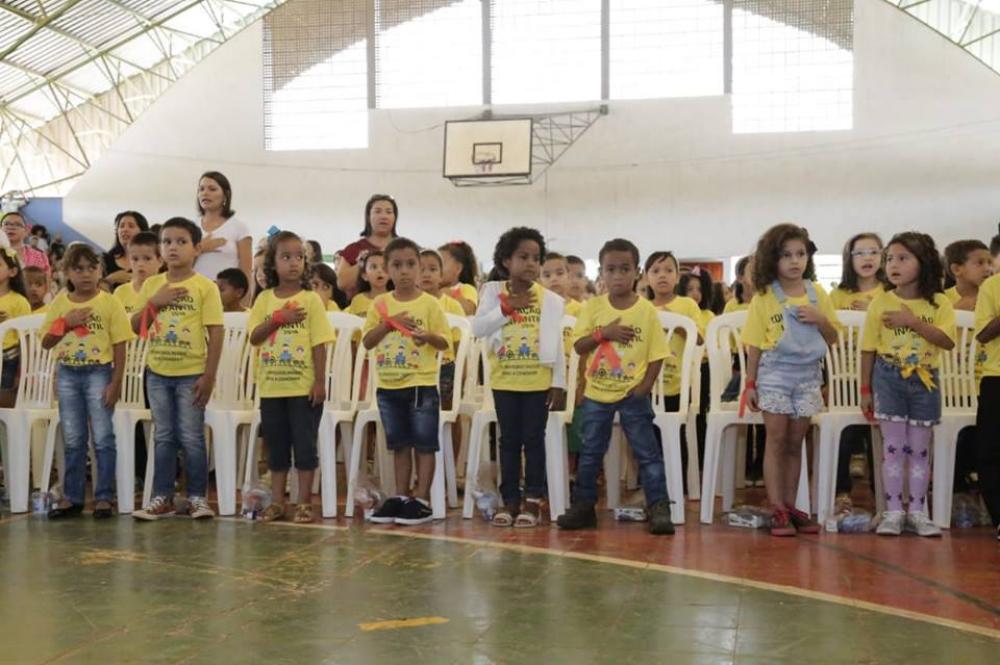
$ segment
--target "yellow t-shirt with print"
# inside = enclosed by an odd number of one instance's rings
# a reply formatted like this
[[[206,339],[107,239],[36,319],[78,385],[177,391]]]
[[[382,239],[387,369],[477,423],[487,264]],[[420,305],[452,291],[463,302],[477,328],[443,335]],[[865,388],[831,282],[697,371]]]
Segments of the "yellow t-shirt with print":
[[[478,292],[475,286],[464,283],[460,283],[450,287],[446,287],[442,290],[453,297],[458,294],[463,298],[470,301],[475,305],[478,305]]]
[[[669,355],[664,359],[663,370],[663,396],[669,396],[679,395],[681,386],[681,373],[680,361],[682,357],[686,341],[684,336],[675,332],[670,338],[668,345],[670,349]],[[700,309],[697,303],[691,298],[677,295],[672,301],[659,308],[664,311],[684,316],[694,321],[699,335],[704,336],[705,330],[701,322],[702,318]]]
[[[961,300],[961,296],[958,291],[957,286],[952,286],[944,291],[944,295],[949,301],[953,306]]]
[[[541,306],[544,300],[545,288],[535,282],[530,288],[534,298],[530,306],[517,310],[521,321],[509,318],[501,330],[502,340],[500,347],[490,350],[490,383],[492,389],[523,392],[550,390],[552,382],[552,369],[539,363]],[[502,287],[502,293],[509,293],[506,283]]]
[[[54,321],[63,317],[71,310],[83,308],[91,308],[91,315],[87,325],[88,333],[81,337],[72,329],[66,333],[52,351],[58,363],[63,365],[77,367],[109,364],[113,362],[113,345],[131,340],[134,336],[129,318],[120,301],[104,291],[100,291],[86,302],[72,302],[66,292],[59,294],[50,305],[43,324],[43,329],[47,335]]]
[[[113,295],[123,306],[127,314],[130,316],[139,310],[139,293],[134,288],[132,282],[126,282],[115,289]]]
[[[258,348],[257,386],[261,397],[270,398],[308,396],[315,380],[315,369],[313,363],[313,347],[333,342],[334,334],[321,299],[315,292],[303,290],[286,298],[277,297],[273,289],[267,289],[257,298],[249,315],[248,328],[250,333],[277,310],[284,308],[290,302],[305,310],[305,318],[298,323],[281,326],[272,338],[266,339]]]
[[[884,287],[880,284],[874,288],[864,291],[851,291],[841,288],[834,289],[829,295],[835,309],[840,310],[854,310],[853,306],[855,302],[860,301],[865,302],[868,306],[875,297],[884,292]]]
[[[953,341],[956,336],[955,310],[944,294],[938,293],[935,297],[935,307],[925,299],[902,299],[893,291],[887,291],[875,298],[867,311],[862,342],[862,351],[875,352],[890,364],[901,367],[918,365],[928,369],[939,368],[942,349],[932,344],[911,329],[905,328],[890,329],[883,325],[882,316],[888,312],[900,311],[903,303],[921,320],[940,329]]]
[[[423,386],[436,386],[438,382],[437,350],[429,344],[416,345],[412,338],[392,329],[373,349],[378,387],[385,389],[399,389]],[[393,293],[387,293],[377,297],[368,312],[362,332],[363,336],[381,323],[381,316],[374,305],[382,301],[386,304],[388,316],[392,317],[404,312],[422,329],[449,339],[450,331],[444,313],[437,299],[427,293],[421,293],[414,300],[398,301]]]
[[[3,320],[7,320],[23,316],[32,314],[30,303],[25,297],[15,291],[9,291],[8,293],[0,297],[0,313],[4,314]],[[7,350],[19,345],[19,337],[16,331],[11,330],[5,336],[3,342],[3,350]]]
[[[159,330],[152,330],[149,344],[148,365],[153,372],[165,376],[187,376],[205,373],[207,358],[207,326],[223,326],[223,311],[220,294],[214,281],[196,273],[187,279],[177,282],[169,282],[171,287],[181,287],[187,289],[186,294],[158,311],[156,318]],[[168,283],[167,273],[161,273],[146,279],[139,295],[139,309],[143,308],[149,299]]]
[[[573,328],[569,327],[563,329],[563,336],[564,354],[568,360],[572,351],[575,340]],[[567,297],[565,299],[564,314],[578,319],[582,307],[582,303]]]
[[[366,292],[356,294],[352,299],[346,312],[363,318],[367,316],[373,300],[373,298]]]
[[[975,334],[979,335],[987,325],[1000,316],[1000,273],[989,278],[982,283],[979,290],[976,303],[974,324]],[[1000,335],[987,343],[977,345],[977,361],[981,361],[982,376],[991,377],[1000,377]]]
[[[629,344],[611,343],[620,361],[618,365],[602,359],[598,367],[591,371],[591,365],[597,349],[586,357],[586,397],[600,403],[612,403],[620,401],[644,379],[649,364],[667,357],[669,352],[665,334],[659,322],[657,310],[647,299],[639,298],[630,308],[619,310],[612,306],[607,294],[589,299],[584,303],[577,320],[574,336],[575,340],[592,335],[594,331],[620,318],[622,326],[632,326],[637,335]]]
[[[749,306],[746,322],[742,335],[743,344],[756,347],[764,351],[772,349],[777,345],[784,333],[784,321],[782,307],[772,289],[768,288],[765,292],[755,294]],[[816,307],[835,327],[840,327],[831,299],[821,285],[814,284],[817,302]],[[810,305],[807,293],[797,297],[786,297],[786,305],[791,306]]]
[[[443,293],[437,298],[445,314],[450,314],[465,318],[466,315],[460,303],[449,295]],[[442,352],[442,364],[447,364],[455,362],[455,352],[461,339],[461,331],[455,327],[452,331],[452,343],[447,349]]]

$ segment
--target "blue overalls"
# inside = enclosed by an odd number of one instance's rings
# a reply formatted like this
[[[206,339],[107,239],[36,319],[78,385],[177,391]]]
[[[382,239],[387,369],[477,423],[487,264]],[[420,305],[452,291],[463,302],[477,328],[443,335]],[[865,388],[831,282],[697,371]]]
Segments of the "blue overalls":
[[[821,389],[822,379],[821,361],[827,354],[827,345],[817,325],[801,322],[797,316],[797,307],[787,304],[787,296],[776,279],[770,286],[782,308],[784,333],[775,347],[762,353],[757,380],[758,404],[763,411],[796,417],[810,417],[823,409]],[[810,306],[816,307],[818,302],[814,285],[808,280],[804,283]]]

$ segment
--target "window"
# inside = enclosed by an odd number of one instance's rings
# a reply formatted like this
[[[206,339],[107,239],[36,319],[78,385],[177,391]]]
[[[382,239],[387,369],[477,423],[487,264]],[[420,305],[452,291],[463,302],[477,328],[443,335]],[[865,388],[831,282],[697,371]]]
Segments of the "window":
[[[323,0],[298,0],[280,7],[266,16],[264,24],[264,78],[265,150],[295,150],[364,148],[368,146],[367,29],[369,19],[366,0],[346,0],[334,3]]]
[[[492,102],[496,104],[563,102],[601,99],[601,0],[493,0],[491,9],[492,39]]]
[[[614,99],[632,99],[721,95],[724,87],[723,54],[724,28],[722,3],[711,0],[610,0],[610,96]]]
[[[377,104],[378,108],[437,107],[477,105],[482,104],[482,11],[480,0],[460,0],[456,2],[437,0],[379,0],[376,26]]]
[[[733,130],[737,133],[760,132],[788,132],[850,129],[853,125],[853,0],[830,0],[826,2],[798,2],[794,0],[735,0],[733,15]]]

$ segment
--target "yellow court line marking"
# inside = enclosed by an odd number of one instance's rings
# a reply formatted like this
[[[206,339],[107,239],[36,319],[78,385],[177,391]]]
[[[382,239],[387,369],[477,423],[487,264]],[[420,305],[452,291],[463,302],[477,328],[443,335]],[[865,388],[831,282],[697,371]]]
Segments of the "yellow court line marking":
[[[382,630],[394,630],[404,628],[409,628],[448,623],[449,619],[442,617],[423,617],[401,620],[391,620],[368,623],[357,624],[361,630],[366,632]]]

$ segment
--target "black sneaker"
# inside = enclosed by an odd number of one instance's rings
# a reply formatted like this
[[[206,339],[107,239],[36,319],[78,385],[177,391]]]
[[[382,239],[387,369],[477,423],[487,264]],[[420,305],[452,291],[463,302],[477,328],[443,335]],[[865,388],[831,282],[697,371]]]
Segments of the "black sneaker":
[[[648,530],[650,534],[657,535],[673,535],[675,532],[675,528],[671,518],[671,504],[667,499],[663,499],[652,505],[648,510],[650,516],[650,520]]]
[[[370,517],[371,522],[379,524],[391,524],[396,522],[396,518],[400,515],[404,504],[408,500],[404,497],[391,497],[384,502]]]
[[[72,504],[63,507],[57,506],[53,508],[48,512],[47,517],[50,519],[57,519],[77,517],[82,515],[84,507],[82,504]]]
[[[422,524],[433,520],[433,513],[430,507],[420,500],[415,498],[409,498],[403,505],[398,517],[395,518],[395,523],[399,525],[410,526]]]
[[[573,502],[565,513],[557,518],[558,528],[566,530],[574,530],[588,528],[596,528],[597,524],[596,514],[594,504],[589,502]]]

